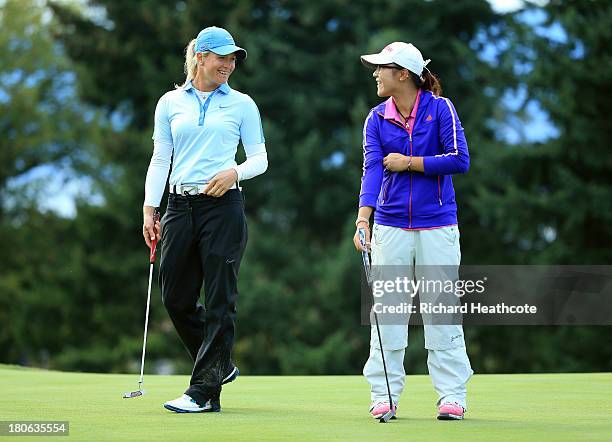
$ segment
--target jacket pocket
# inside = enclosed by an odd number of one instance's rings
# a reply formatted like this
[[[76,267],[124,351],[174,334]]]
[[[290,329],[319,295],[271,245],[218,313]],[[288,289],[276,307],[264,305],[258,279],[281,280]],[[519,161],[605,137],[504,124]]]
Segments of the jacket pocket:
[[[408,135],[403,128],[395,126],[395,124],[387,123],[390,126],[384,126],[389,129],[381,134],[381,143],[385,156],[391,153],[402,153],[405,151],[405,147],[408,142]]]
[[[390,200],[390,196],[392,185],[391,181],[393,176],[391,174],[386,181],[387,182],[384,182],[382,191],[381,196],[381,205],[385,205]]]

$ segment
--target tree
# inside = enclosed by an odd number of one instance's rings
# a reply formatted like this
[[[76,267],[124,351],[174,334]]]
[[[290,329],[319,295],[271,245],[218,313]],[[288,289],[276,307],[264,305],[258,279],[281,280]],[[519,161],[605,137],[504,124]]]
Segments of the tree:
[[[609,131],[597,109],[608,110],[609,73],[603,72],[593,79],[596,62],[610,60],[605,40],[610,14],[607,5],[551,2],[545,10],[550,23],[562,22],[568,40],[553,44],[516,16],[496,16],[485,0],[466,0],[461,2],[373,0],[313,2],[307,0],[174,2],[101,0],[89,2],[96,14],[61,3],[51,3],[52,16],[35,3],[5,2],[1,10],[2,71],[9,73],[0,77],[0,125],[14,138],[1,139],[0,192],[0,238],[3,248],[0,299],[0,330],[0,360],[77,370],[122,371],[138,369],[146,293],[148,252],[140,235],[144,177],[151,153],[153,113],[157,98],[183,80],[183,48],[205,25],[225,26],[250,53],[231,78],[231,86],[254,97],[262,114],[270,162],[268,173],[244,184],[250,238],[241,272],[238,329],[234,357],[244,373],[358,373],[367,355],[369,329],[359,325],[359,258],[351,244],[361,170],[361,129],[367,110],[379,102],[369,71],[359,64],[359,55],[378,51],[391,40],[413,41],[422,51],[458,110],[470,144],[472,163],[470,174],[456,178],[464,264],[604,262],[610,251],[593,248],[595,235],[606,245],[609,241],[608,217],[609,183],[605,146]],[[602,332],[592,329],[466,328],[476,372],[599,369],[609,368],[609,355],[596,341]],[[92,180],[91,190],[99,199],[79,198],[75,217],[67,220],[14,196],[35,190],[31,183],[14,192],[17,179],[45,164],[63,165]],[[510,146],[496,134],[494,122],[505,119],[502,95],[523,83],[550,114],[562,135],[548,142]],[[147,370],[160,370],[170,361],[175,370],[188,372],[190,363],[153,288]],[[408,371],[425,372],[424,352],[419,344],[407,349]],[[578,338],[588,341],[589,356],[560,351],[554,346]],[[500,52],[495,62],[484,61],[481,52],[494,43]],[[589,81],[598,87],[571,94],[572,85]],[[600,198],[598,208],[581,195]],[[517,61],[533,70],[517,71]],[[586,139],[590,149],[574,149]]]
[[[359,257],[350,247],[361,172],[361,129],[368,110],[378,102],[369,71],[359,64],[359,54],[378,51],[391,40],[413,41],[434,60],[432,67],[440,75],[474,140],[481,145],[494,141],[492,132],[482,128],[481,118],[494,112],[495,98],[486,96],[478,82],[496,77],[496,71],[477,58],[470,46],[476,34],[499,21],[485,1],[464,1],[460,5],[437,2],[387,2],[384,6],[368,0],[353,1],[350,8],[343,0],[322,3],[299,0],[284,2],[259,1],[158,3],[153,1],[129,2],[107,0],[91,2],[106,12],[97,23],[54,2],[53,9],[63,24],[57,36],[73,59],[89,73],[80,83],[82,97],[111,116],[121,114],[128,125],[100,146],[101,154],[118,172],[110,185],[100,181],[108,209],[81,210],[76,221],[83,229],[81,242],[88,243],[92,229],[104,236],[105,249],[94,249],[100,261],[107,263],[99,275],[97,302],[100,309],[106,302],[125,306],[119,318],[130,327],[123,332],[137,334],[136,296],[142,289],[133,277],[143,251],[139,231],[143,179],[151,149],[152,114],[159,95],[182,81],[183,47],[204,27],[212,24],[230,28],[239,44],[246,46],[250,58],[233,74],[231,85],[250,94],[261,108],[271,167],[265,176],[244,184],[251,237],[241,274],[238,331],[235,355],[241,367],[252,373],[344,373],[357,371],[367,351],[369,330],[359,325]],[[159,354],[180,355],[167,349],[178,347],[172,331],[165,331],[166,347]],[[153,321],[153,335],[167,329],[164,313]],[[112,256],[122,256],[122,263],[113,261]]]
[[[609,265],[612,260],[612,158],[607,151],[612,130],[608,121],[612,106],[609,96],[612,91],[612,72],[605,67],[612,65],[612,51],[608,45],[612,26],[612,6],[609,2],[549,1],[544,9],[532,5],[516,14],[512,23],[509,48],[500,57],[500,65],[512,66],[519,82],[527,88],[524,108],[531,102],[540,102],[560,134],[544,142],[520,144],[486,152],[486,165],[491,172],[473,198],[472,211],[498,241],[492,243],[487,235],[479,243],[484,253],[504,264],[540,264]],[[612,351],[600,343],[607,338],[608,329],[600,326],[583,327],[504,327],[482,328],[478,333],[477,357],[487,371],[506,371],[510,367],[526,367],[534,371],[609,371],[612,366]],[[523,351],[509,351],[508,342],[519,343]],[[524,112],[524,119],[530,119],[529,112]]]
[[[612,230],[609,226],[612,220],[612,161],[607,153],[609,140],[612,133],[607,116],[612,104],[608,97],[612,87],[612,72],[601,68],[610,64],[612,56],[608,43],[612,21],[612,6],[606,2],[570,2],[550,1],[542,11],[543,19],[536,27],[536,32],[526,30],[519,13],[517,38],[506,55],[515,64],[527,67],[527,71],[518,77],[528,89],[525,102],[539,102],[559,131],[559,136],[542,143],[527,143],[503,150],[491,159],[493,169],[498,171],[498,178],[477,197],[484,203],[480,214],[497,233],[507,251],[507,263],[562,264],[609,264],[612,260]],[[520,14],[533,13],[538,8],[530,8]]]
[[[57,246],[70,234],[70,221],[60,218],[52,212],[45,213],[37,209],[41,189],[46,189],[50,178],[59,174],[70,176],[86,162],[90,161],[93,146],[97,144],[100,132],[97,113],[76,100],[73,86],[75,74],[71,64],[51,35],[54,24],[47,10],[34,0],[7,0],[0,5],[0,134],[0,287],[0,357],[6,361],[44,364],[49,355],[61,351],[64,334],[61,325],[54,336],[48,333],[54,320],[64,318],[68,308],[65,304],[64,289],[71,270],[67,262],[73,252],[68,244],[64,250]]]

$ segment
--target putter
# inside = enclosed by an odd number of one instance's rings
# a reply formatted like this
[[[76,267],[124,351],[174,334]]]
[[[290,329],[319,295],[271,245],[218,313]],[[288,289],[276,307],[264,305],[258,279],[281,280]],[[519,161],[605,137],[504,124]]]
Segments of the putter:
[[[392,398],[384,354],[379,324],[376,312],[372,311],[374,316],[381,354],[389,399],[390,410],[378,419],[380,423],[386,423],[390,420],[395,418],[395,406]],[[365,229],[360,228],[358,230],[360,242],[362,246],[362,257],[366,279],[373,301],[374,299],[371,289],[372,281],[370,259],[366,244],[366,240]]]
[[[152,280],[154,265],[156,257],[157,235],[151,243],[150,250],[150,269],[148,285],[148,289],[146,309],[145,319],[144,334],[141,363],[140,376],[138,383],[138,389],[134,391],[128,392],[123,395],[123,398],[132,398],[140,396],[146,393],[143,387],[143,378],[145,355],[147,336],[148,323],[150,303]],[[160,215],[157,209],[154,214],[154,225],[159,221]]]

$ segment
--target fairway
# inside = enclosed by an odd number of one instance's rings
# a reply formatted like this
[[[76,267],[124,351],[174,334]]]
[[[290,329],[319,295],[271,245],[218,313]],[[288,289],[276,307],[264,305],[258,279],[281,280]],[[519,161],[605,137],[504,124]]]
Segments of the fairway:
[[[87,440],[332,440],[396,441],[477,440],[610,440],[612,436],[611,409],[612,373],[511,375],[476,375],[468,384],[470,409],[463,422],[436,421],[435,416],[435,395],[428,376],[409,376],[399,408],[399,418],[386,425],[378,423],[368,416],[369,390],[365,380],[359,376],[241,376],[223,389],[222,413],[200,414],[175,414],[162,409],[162,403],[181,394],[188,382],[188,376],[167,376],[145,375],[146,396],[123,400],[122,394],[137,387],[138,374],[122,375],[68,373],[0,366],[0,420],[66,420],[70,422],[70,439]]]

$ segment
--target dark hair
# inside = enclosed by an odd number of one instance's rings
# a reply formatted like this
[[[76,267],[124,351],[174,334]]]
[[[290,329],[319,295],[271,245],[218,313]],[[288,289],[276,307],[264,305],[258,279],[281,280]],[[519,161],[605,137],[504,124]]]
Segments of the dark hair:
[[[442,92],[442,88],[439,79],[425,67],[422,74],[422,78],[410,71],[409,71],[412,79],[416,87],[424,90],[431,91],[435,96],[440,96]]]

